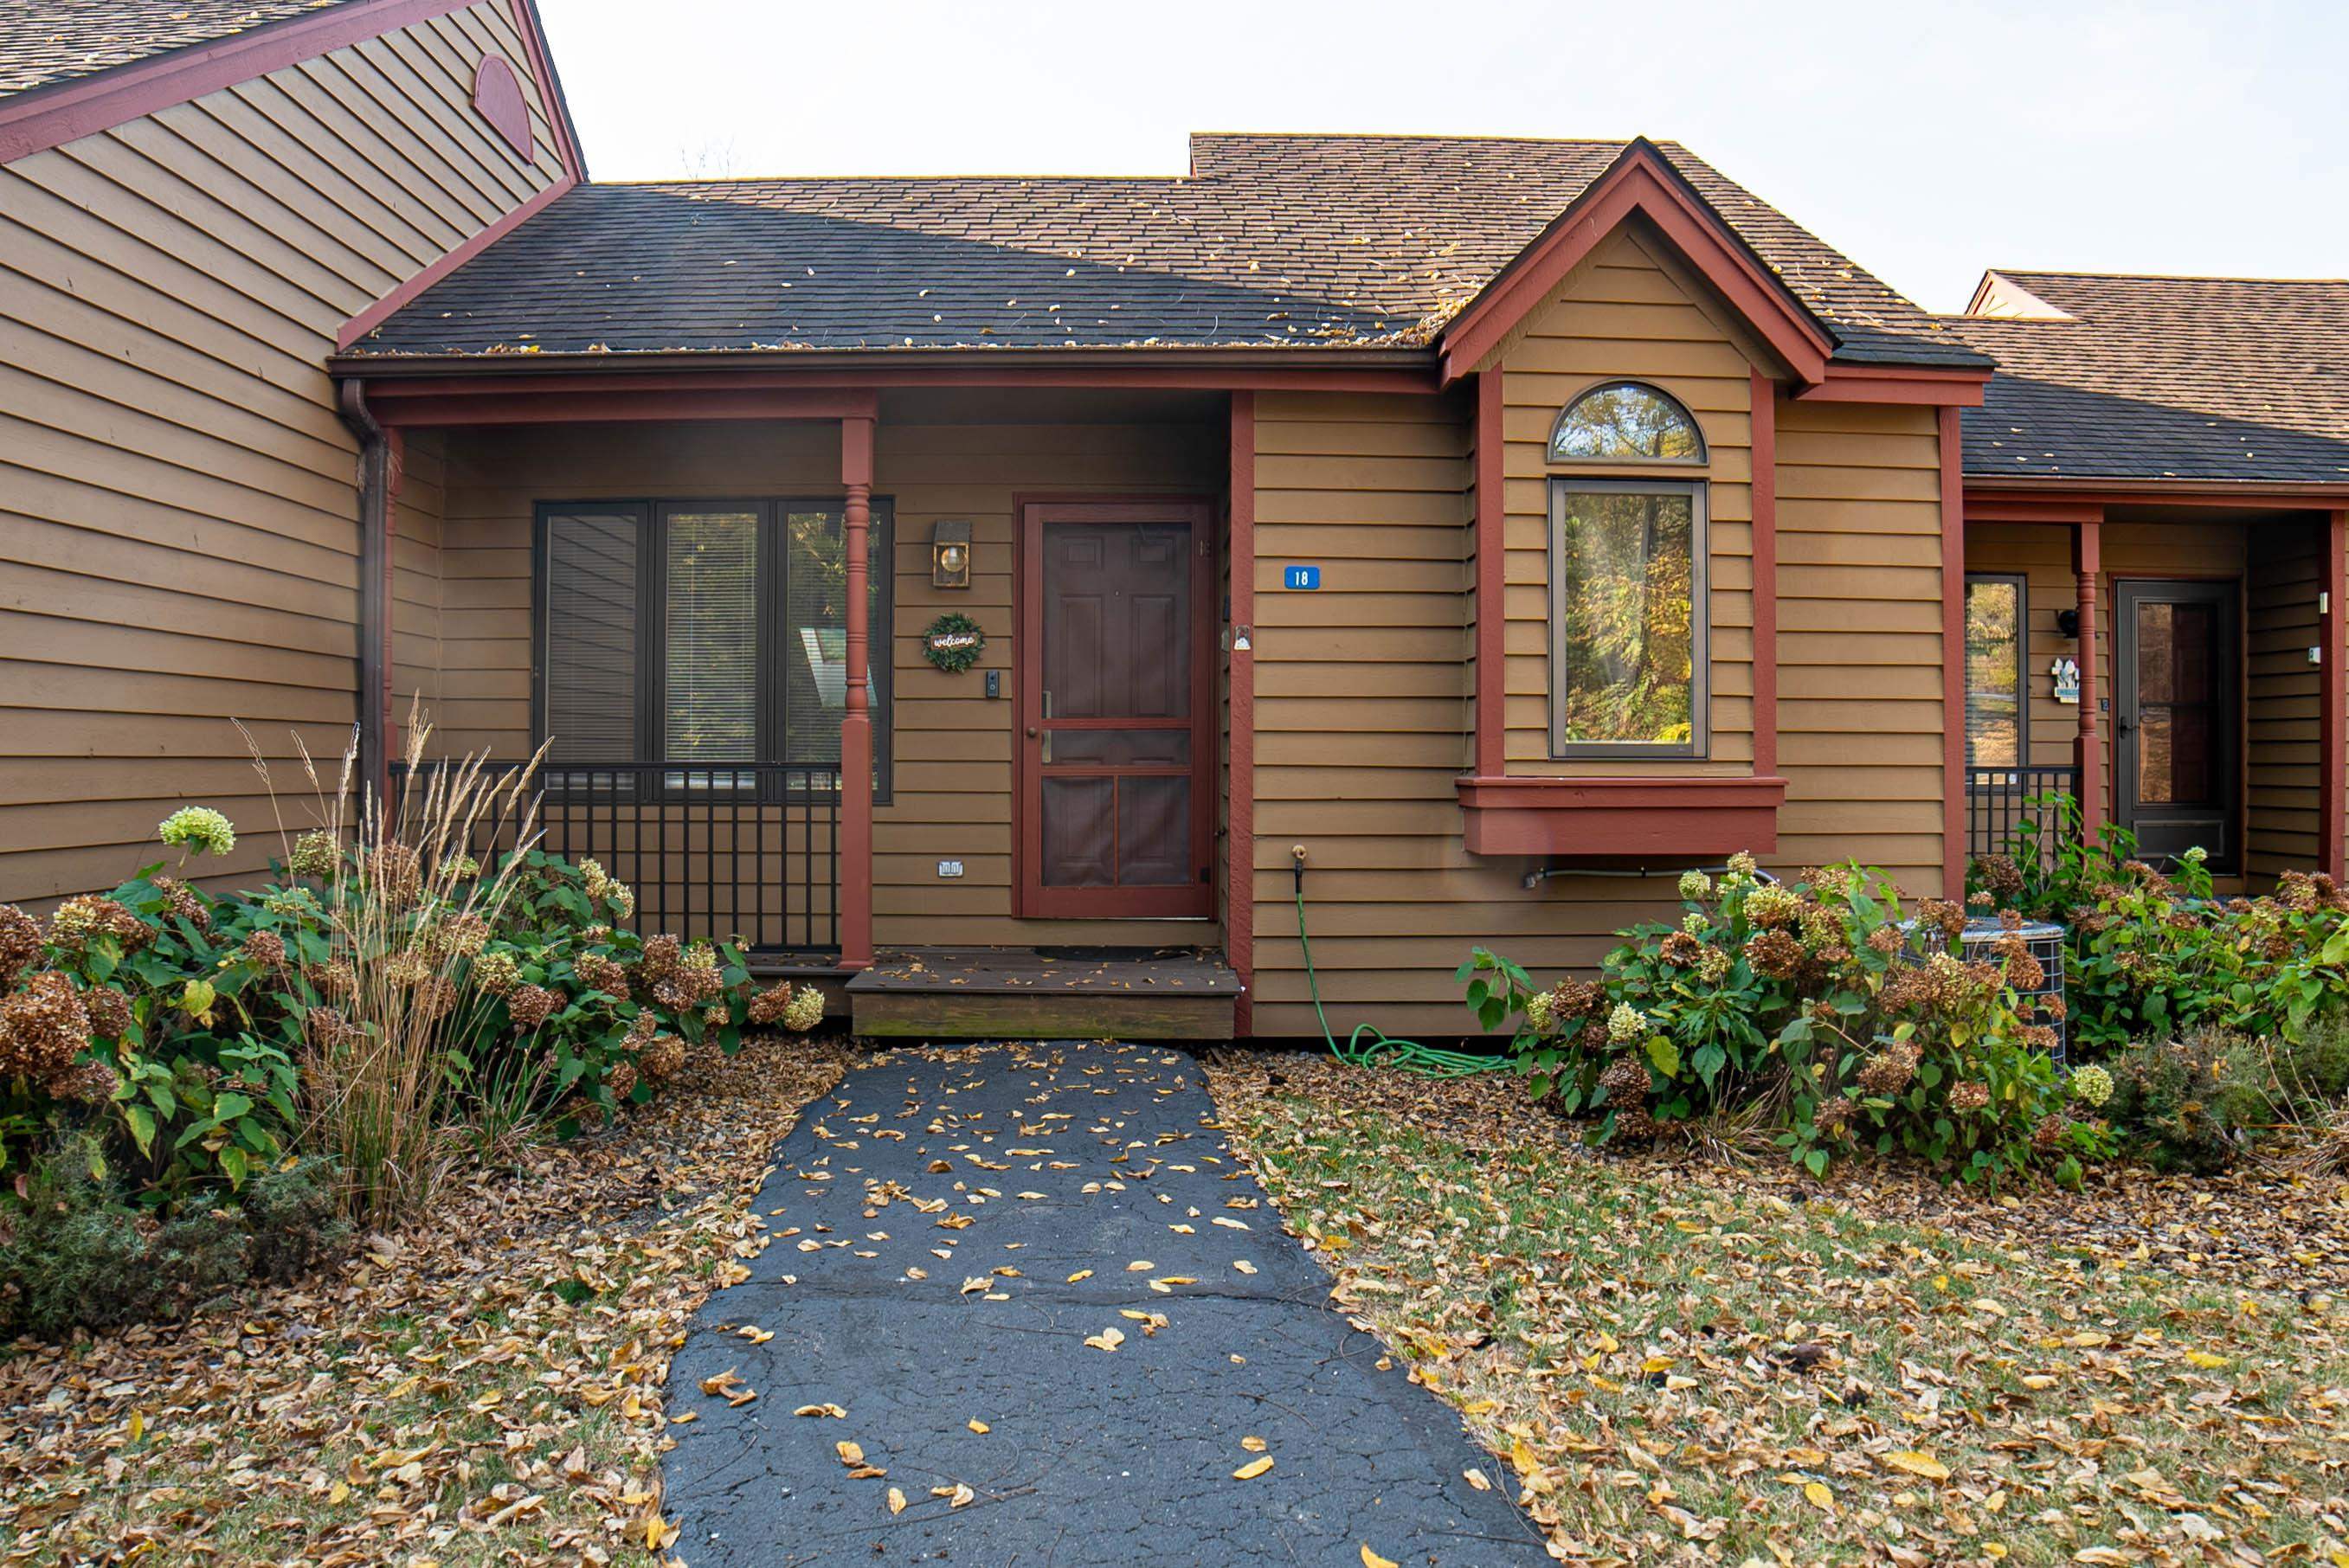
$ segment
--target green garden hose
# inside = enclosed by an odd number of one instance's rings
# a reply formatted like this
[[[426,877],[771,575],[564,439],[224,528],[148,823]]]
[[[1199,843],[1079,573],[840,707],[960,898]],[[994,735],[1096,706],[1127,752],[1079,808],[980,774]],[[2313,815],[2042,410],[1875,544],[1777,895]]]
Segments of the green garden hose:
[[[1370,1024],[1358,1025],[1343,1047],[1336,1041],[1321,1001],[1306,923],[1302,887],[1304,865],[1301,851],[1294,867],[1298,931],[1308,975],[1309,992],[1326,1044],[1338,1060],[1358,1068],[1384,1067],[1437,1078],[1464,1078],[1506,1068],[1511,1065],[1506,1057],[1449,1050],[1387,1036]]]

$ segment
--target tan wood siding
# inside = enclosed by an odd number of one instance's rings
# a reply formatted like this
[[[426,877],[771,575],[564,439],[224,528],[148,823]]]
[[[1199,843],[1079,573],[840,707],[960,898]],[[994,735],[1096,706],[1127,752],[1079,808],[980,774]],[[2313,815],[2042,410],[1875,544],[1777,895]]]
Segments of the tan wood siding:
[[[2309,662],[2308,652],[2323,642],[2318,607],[2325,559],[2324,530],[2315,519],[2296,518],[2250,526],[2246,542],[2247,615],[2245,872],[2262,885],[2287,869],[2313,870],[2319,864],[2321,670]]]
[[[288,779],[293,734],[329,758],[340,753],[356,713],[357,539],[354,448],[322,364],[343,322],[563,175],[546,103],[507,0],[484,2],[26,158],[0,169],[0,657],[12,670],[1,696],[0,899],[37,901],[114,883],[149,851],[155,820],[186,800],[226,809],[245,835],[222,875],[246,877],[278,846],[232,717],[244,720]],[[397,518],[394,677],[402,711],[411,692],[438,697],[440,456],[426,440],[411,445]],[[472,74],[490,48],[514,66],[535,119],[535,155],[522,160],[469,107]]]
[[[1627,230],[1601,244],[1500,352],[1505,390],[1506,768],[1513,774],[1576,776],[1614,774],[1740,775],[1751,772],[1754,755],[1750,362],[1728,328],[1709,312],[1696,285],[1665,259],[1669,252]],[[1571,477],[1707,479],[1710,653],[1710,743],[1700,759],[1552,760],[1549,732],[1549,480]],[[1710,459],[1702,470],[1673,467],[1549,463],[1547,446],[1560,409],[1594,383],[1627,377],[1651,382],[1679,399],[1699,421]]]
[[[1885,868],[1913,895],[1941,892],[1944,793],[1940,462],[1934,412],[1928,408],[1794,401],[1781,403],[1778,420],[1779,745],[1789,795],[1780,816],[1777,862],[1796,867],[1854,858]]]
[[[874,940],[881,945],[1093,943],[1215,944],[1216,929],[1193,922],[1086,922],[1013,919],[1013,500],[1018,495],[1172,493],[1216,498],[1224,488],[1224,437],[1221,424],[988,423],[986,398],[961,404],[970,421],[882,419],[877,431],[874,493],[894,506],[895,616],[887,634],[895,686],[893,796],[874,814]],[[830,497],[840,494],[837,427],[813,423],[517,430],[451,435],[446,523],[441,719],[451,745],[519,757],[530,748],[531,531],[536,501],[598,499]],[[961,676],[934,670],[919,652],[923,628],[948,609],[971,616],[988,638],[979,666]],[[966,591],[931,585],[931,526],[947,518],[973,523],[973,584]],[[1003,672],[1005,697],[984,697],[984,671]],[[940,880],[938,859],[960,859],[964,877]]]

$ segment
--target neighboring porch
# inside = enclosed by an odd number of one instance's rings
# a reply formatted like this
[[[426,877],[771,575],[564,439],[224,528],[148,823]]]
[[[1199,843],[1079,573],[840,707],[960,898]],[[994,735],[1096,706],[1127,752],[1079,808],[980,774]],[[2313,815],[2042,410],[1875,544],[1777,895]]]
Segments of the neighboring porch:
[[[2091,834],[2108,823],[2132,831],[2148,859],[2169,860],[2200,848],[2221,888],[2258,891],[2287,869],[2343,872],[2343,512],[2199,498],[2147,500],[1968,492],[1965,527],[1965,820],[1970,854],[2001,851],[2036,796],[2074,795]]]

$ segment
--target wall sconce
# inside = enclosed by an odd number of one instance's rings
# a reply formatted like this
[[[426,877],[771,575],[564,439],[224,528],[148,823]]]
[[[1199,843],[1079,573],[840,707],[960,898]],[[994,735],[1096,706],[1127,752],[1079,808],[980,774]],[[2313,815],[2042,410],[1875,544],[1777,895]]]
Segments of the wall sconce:
[[[2075,607],[2058,610],[2055,619],[2059,635],[2068,639],[2076,639],[2079,632],[2079,613]]]
[[[967,521],[940,521],[934,525],[932,543],[933,562],[933,585],[939,588],[968,589],[971,584],[972,524]]]

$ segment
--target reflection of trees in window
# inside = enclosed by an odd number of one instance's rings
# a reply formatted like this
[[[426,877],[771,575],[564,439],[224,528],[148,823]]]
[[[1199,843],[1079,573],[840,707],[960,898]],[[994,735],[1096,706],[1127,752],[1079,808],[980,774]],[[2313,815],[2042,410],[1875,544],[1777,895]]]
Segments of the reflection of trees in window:
[[[1592,388],[1575,399],[1562,413],[1551,437],[1550,456],[1553,460],[1590,460],[1703,462],[1704,446],[1697,426],[1683,406],[1657,388],[1633,382],[1612,382]]]
[[[1561,658],[1559,739],[1568,743],[1620,741],[1683,746],[1692,740],[1694,712],[1694,497],[1685,490],[1650,493],[1590,490],[1566,493],[1560,533],[1563,624],[1557,635]]]
[[[1975,577],[1967,581],[1965,604],[1965,711],[1968,766],[1981,768],[2018,767],[2023,763],[2023,583],[2013,577]]]

